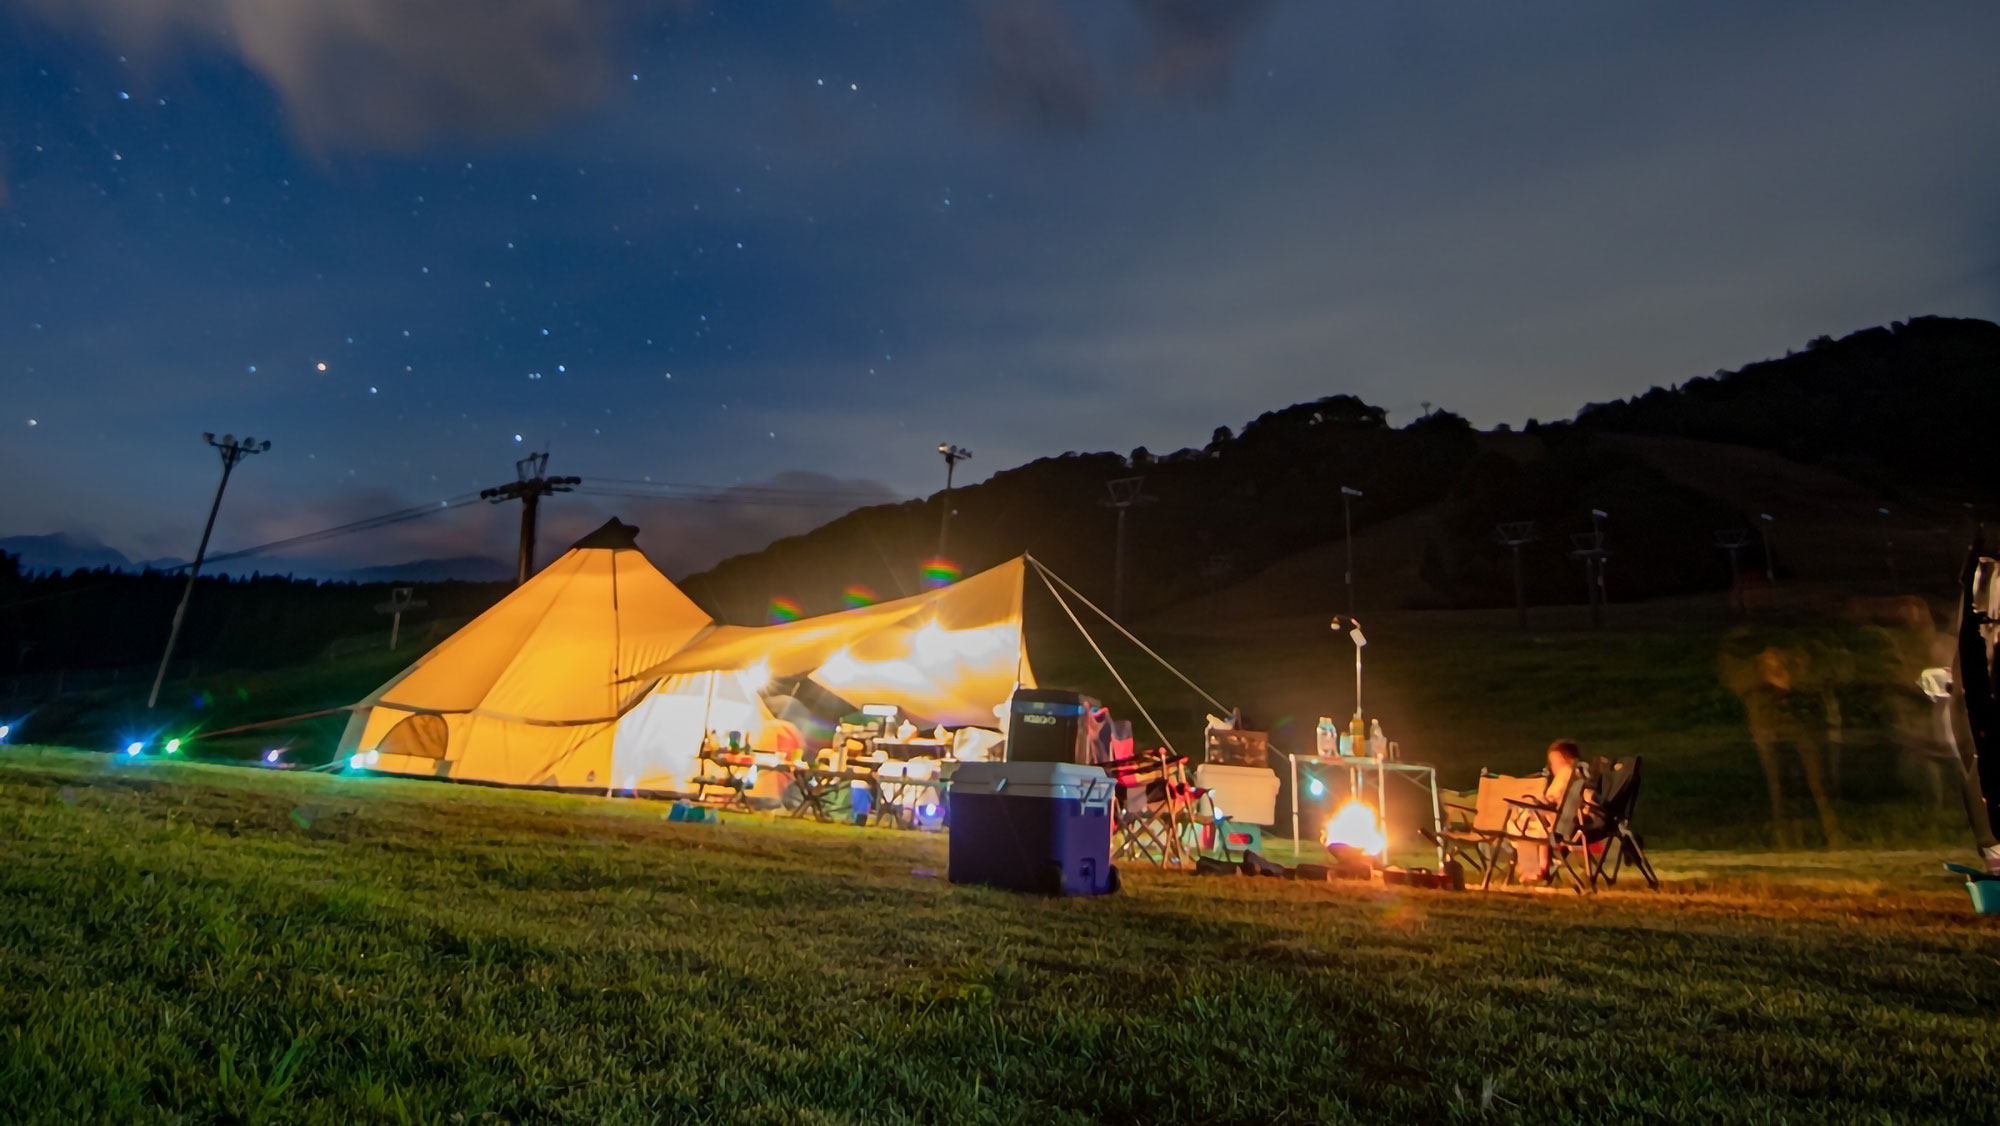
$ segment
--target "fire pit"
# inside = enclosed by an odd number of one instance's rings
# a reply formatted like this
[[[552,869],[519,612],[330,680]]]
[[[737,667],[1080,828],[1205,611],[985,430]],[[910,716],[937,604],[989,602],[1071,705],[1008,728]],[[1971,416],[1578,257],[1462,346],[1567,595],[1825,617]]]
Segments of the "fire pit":
[[[1334,860],[1333,876],[1342,879],[1370,879],[1381,864],[1386,846],[1386,838],[1375,809],[1366,802],[1356,799],[1344,803],[1327,822],[1322,834],[1322,840]]]

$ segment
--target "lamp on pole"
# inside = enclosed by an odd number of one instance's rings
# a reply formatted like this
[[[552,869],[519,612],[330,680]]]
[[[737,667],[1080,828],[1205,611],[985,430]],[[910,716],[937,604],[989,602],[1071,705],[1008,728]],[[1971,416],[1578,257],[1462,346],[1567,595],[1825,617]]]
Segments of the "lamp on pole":
[[[1345,627],[1355,649],[1355,668],[1356,702],[1353,732],[1358,742],[1362,734],[1360,726],[1363,719],[1362,700],[1363,649],[1368,644],[1358,619],[1335,617],[1330,624],[1337,633]]]
[[[1347,595],[1347,610],[1350,617],[1354,614],[1356,609],[1351,517],[1351,501],[1363,497],[1362,491],[1343,485],[1340,490],[1343,504],[1343,536],[1345,548],[1345,574],[1344,578]]]
[[[148,700],[148,709],[155,707],[185,616],[219,509],[220,502],[235,465],[247,456],[267,451],[271,444],[268,440],[259,441],[247,436],[239,442],[233,435],[225,434],[219,442],[212,433],[203,433],[203,441],[218,450],[222,461],[223,470],[194,560],[189,568],[188,578],[173,617],[168,640]]]
[[[937,449],[947,465],[947,481],[943,496],[940,535],[937,556],[941,560],[947,558],[948,534],[952,500],[953,476],[956,463],[972,458],[972,451],[947,442],[940,442]]]

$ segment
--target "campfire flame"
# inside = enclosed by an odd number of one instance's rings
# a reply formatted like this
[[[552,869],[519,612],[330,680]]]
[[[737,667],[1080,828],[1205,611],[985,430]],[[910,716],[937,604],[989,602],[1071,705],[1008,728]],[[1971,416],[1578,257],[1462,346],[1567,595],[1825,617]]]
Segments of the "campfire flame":
[[[1323,843],[1329,846],[1344,845],[1371,855],[1380,856],[1386,848],[1386,837],[1373,807],[1364,801],[1350,800],[1338,808],[1326,825],[1323,835]]]

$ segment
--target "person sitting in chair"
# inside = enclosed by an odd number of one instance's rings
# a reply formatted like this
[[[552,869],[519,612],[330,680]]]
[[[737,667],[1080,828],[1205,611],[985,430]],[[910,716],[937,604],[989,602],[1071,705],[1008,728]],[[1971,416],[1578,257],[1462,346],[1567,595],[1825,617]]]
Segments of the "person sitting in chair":
[[[1541,795],[1543,805],[1550,811],[1558,810],[1576,774],[1588,771],[1577,743],[1568,739],[1558,739],[1550,744],[1546,753],[1548,778]],[[1544,844],[1516,841],[1516,878],[1522,880],[1547,880],[1551,859],[1548,848]],[[1546,833],[1548,821],[1532,811],[1523,809],[1517,811],[1509,818],[1508,831],[1510,835],[1540,835]],[[1595,816],[1592,790],[1586,789],[1578,812],[1580,825],[1588,825]]]

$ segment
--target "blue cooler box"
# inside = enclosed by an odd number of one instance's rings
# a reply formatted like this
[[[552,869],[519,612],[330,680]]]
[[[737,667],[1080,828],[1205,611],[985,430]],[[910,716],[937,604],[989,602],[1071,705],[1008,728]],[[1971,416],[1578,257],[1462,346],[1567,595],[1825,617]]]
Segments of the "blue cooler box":
[[[1067,763],[1029,762],[977,763],[960,763],[951,776],[948,878],[951,882],[982,884],[1019,891],[1061,895],[1099,895],[1117,890],[1116,874],[1110,862],[1113,783],[1100,767]]]

